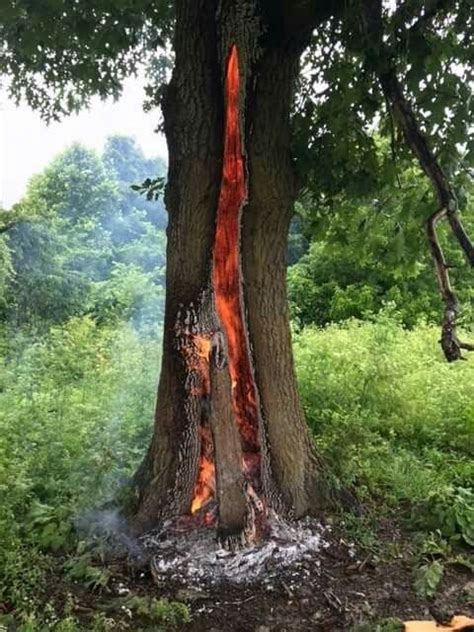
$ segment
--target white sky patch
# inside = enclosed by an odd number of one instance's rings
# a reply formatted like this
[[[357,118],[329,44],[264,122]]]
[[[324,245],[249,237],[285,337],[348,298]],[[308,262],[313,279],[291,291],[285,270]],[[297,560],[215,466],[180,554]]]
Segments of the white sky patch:
[[[122,97],[116,102],[111,99],[102,102],[97,98],[92,100],[90,109],[66,118],[61,121],[47,125],[38,114],[25,105],[19,107],[0,94],[0,207],[7,209],[20,200],[32,175],[41,171],[58,154],[75,142],[79,142],[91,148],[101,151],[106,138],[111,135],[120,134],[134,137],[148,157],[161,156],[167,158],[167,149],[164,137],[154,132],[159,120],[159,112],[144,113],[142,106],[144,97],[143,82],[136,78],[130,78],[125,83]]]

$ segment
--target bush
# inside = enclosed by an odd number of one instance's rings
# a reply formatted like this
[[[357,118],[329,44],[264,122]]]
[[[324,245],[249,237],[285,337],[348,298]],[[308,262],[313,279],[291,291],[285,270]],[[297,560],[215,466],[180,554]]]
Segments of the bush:
[[[134,471],[148,442],[152,426],[153,410],[160,355],[158,337],[140,338],[136,332],[125,324],[117,328],[99,327],[90,317],[72,318],[65,325],[52,327],[47,335],[38,337],[22,334],[4,341],[4,357],[0,373],[0,568],[9,578],[0,577],[0,601],[5,600],[17,605],[17,596],[12,592],[16,584],[14,574],[16,568],[20,581],[25,582],[21,559],[32,550],[44,551],[70,548],[75,521],[90,509],[111,498]]]
[[[319,448],[342,483],[354,487],[362,498],[383,497],[390,506],[403,506],[407,503],[418,508],[417,524],[437,528],[459,532],[472,533],[467,523],[474,510],[470,488],[474,474],[474,415],[472,392],[474,380],[474,360],[451,364],[445,363],[438,346],[439,332],[434,326],[420,325],[411,330],[404,329],[394,318],[385,313],[372,322],[350,321],[320,329],[309,327],[296,334],[294,342],[298,378],[305,411]],[[450,517],[440,517],[440,497],[445,511]],[[427,519],[423,524],[419,519],[420,510]]]
[[[139,334],[127,324],[100,324],[85,315],[53,327],[43,336],[24,330],[14,335],[5,327],[0,341],[3,360],[0,371],[0,602],[14,609],[26,629],[34,630],[42,602],[55,551],[67,552],[63,576],[96,590],[107,583],[108,575],[87,550],[77,550],[76,524],[92,520],[88,511],[113,498],[138,465],[150,437],[159,364],[159,336]],[[447,365],[438,348],[438,329],[421,325],[408,332],[393,317],[385,313],[372,322],[351,321],[321,329],[309,327],[295,334],[294,343],[300,390],[305,411],[318,447],[341,485],[353,487],[361,498],[379,514],[387,509],[401,511],[411,526],[426,533],[435,531],[451,543],[473,544],[474,497],[473,488],[474,411],[472,406],[473,360]],[[147,601],[148,616],[173,624],[187,615],[173,603]],[[76,622],[67,615],[62,628],[73,630]],[[137,611],[143,604],[135,599],[132,610]]]

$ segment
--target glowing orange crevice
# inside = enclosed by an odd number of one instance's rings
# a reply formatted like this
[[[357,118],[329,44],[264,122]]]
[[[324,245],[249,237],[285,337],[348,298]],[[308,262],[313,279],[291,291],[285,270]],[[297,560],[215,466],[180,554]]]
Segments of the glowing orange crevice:
[[[240,229],[241,209],[246,199],[247,194],[240,128],[239,104],[240,90],[240,79],[237,48],[234,44],[231,49],[227,67],[225,88],[226,110],[223,171],[221,188],[217,212],[216,231],[213,258],[213,283],[218,316],[227,336],[230,374],[233,387],[233,405],[245,449],[258,451],[257,416],[255,390],[243,317],[240,264]]]
[[[234,44],[231,49],[226,69],[225,90],[226,114],[224,136],[224,153],[222,179],[217,211],[215,240],[213,254],[213,274],[212,279],[218,317],[227,337],[229,369],[232,386],[232,403],[241,438],[244,455],[244,475],[250,477],[250,468],[255,472],[256,467],[248,467],[256,462],[259,470],[259,448],[256,395],[243,316],[242,290],[240,264],[240,230],[241,210],[247,195],[239,116],[240,80],[237,48]],[[206,455],[206,437],[202,435],[201,461],[191,509],[194,513],[215,494],[215,474],[214,465]],[[211,351],[201,345],[203,356]]]

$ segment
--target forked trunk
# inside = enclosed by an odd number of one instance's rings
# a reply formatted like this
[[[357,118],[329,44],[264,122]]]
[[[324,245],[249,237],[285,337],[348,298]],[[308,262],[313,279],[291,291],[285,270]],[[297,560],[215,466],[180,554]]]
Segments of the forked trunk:
[[[319,467],[298,398],[292,356],[285,281],[287,236],[295,195],[295,185],[290,154],[289,113],[302,45],[284,38],[272,42],[271,29],[264,16],[257,13],[257,1],[179,0],[177,6],[174,74],[164,101],[165,128],[169,146],[170,164],[166,202],[169,211],[167,285],[162,367],[153,440],[137,477],[138,509],[134,519],[134,527],[141,532],[165,521],[191,514],[200,522],[217,522],[220,537],[231,541],[250,540],[264,529],[266,513],[270,510],[296,517],[320,508],[322,500]]]

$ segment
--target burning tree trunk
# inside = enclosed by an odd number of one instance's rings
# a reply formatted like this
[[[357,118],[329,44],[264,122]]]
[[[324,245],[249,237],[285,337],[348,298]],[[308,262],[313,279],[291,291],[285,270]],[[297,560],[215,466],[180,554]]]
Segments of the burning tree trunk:
[[[141,532],[167,519],[193,513],[205,522],[214,520],[210,508],[217,505],[219,535],[224,539],[251,539],[264,523],[267,509],[298,516],[322,506],[319,468],[298,399],[292,357],[285,283],[285,260],[288,229],[296,191],[289,149],[289,114],[303,41],[279,32],[275,38],[275,15],[265,15],[258,0],[235,1],[181,0],[176,3],[176,64],[164,103],[165,128],[169,146],[170,162],[166,202],[169,211],[167,285],[162,369],[159,387],[154,435],[146,458],[137,474],[138,509],[134,519],[135,528]]]

